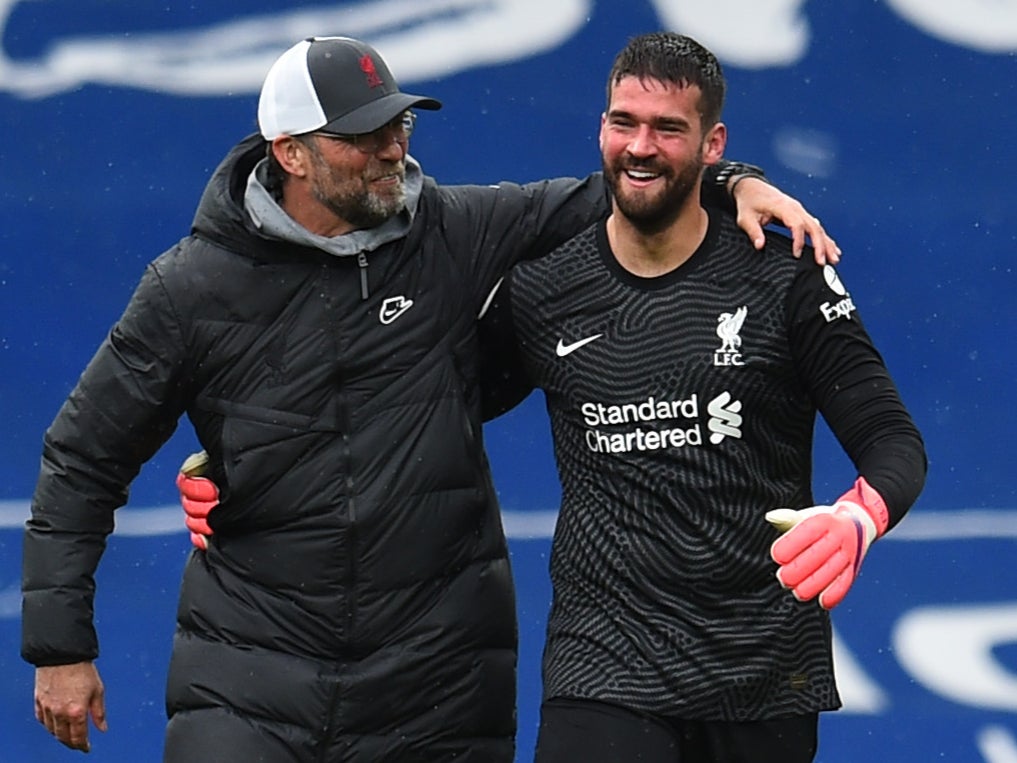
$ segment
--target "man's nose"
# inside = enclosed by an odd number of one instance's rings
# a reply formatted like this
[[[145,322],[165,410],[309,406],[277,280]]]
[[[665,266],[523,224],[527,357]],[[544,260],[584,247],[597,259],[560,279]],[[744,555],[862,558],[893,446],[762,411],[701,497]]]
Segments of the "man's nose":
[[[630,141],[628,147],[629,152],[634,155],[641,156],[646,156],[655,153],[657,149],[656,144],[656,133],[654,129],[647,125],[640,125]]]

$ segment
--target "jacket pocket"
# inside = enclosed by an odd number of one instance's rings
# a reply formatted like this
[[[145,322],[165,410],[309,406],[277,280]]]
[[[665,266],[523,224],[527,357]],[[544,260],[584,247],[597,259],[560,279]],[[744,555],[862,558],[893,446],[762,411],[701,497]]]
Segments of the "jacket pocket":
[[[223,482],[220,486],[221,505],[215,510],[220,513],[216,526],[219,531],[249,531],[282,524],[305,512],[316,510],[316,504],[328,490],[327,482],[337,480],[336,471],[321,468],[330,461],[338,431],[328,416],[314,416],[213,398],[198,400],[198,407],[221,418],[220,448]]]

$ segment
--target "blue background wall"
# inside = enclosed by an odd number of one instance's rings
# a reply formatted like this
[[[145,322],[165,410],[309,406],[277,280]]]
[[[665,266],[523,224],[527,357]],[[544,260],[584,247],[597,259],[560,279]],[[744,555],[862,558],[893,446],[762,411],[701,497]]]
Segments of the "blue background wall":
[[[823,719],[820,761],[897,760],[1017,763],[1017,505],[1013,485],[1015,358],[1014,169],[1017,164],[1017,2],[925,0],[760,3],[756,0],[544,0],[294,3],[286,11],[265,0],[249,1],[241,17],[230,3],[134,3],[127,0],[2,0],[0,18],[0,488],[0,760],[18,763],[77,759],[50,740],[32,716],[32,670],[18,659],[20,532],[37,470],[42,433],[131,292],[145,264],[185,233],[207,175],[232,143],[254,128],[257,84],[273,57],[305,34],[351,33],[375,42],[407,88],[444,99],[444,111],[422,114],[411,150],[430,174],[447,183],[584,174],[598,165],[596,134],[610,58],[629,35],[666,27],[691,33],[720,54],[728,75],[729,156],[754,161],[822,218],[846,252],[841,272],[926,438],[931,461],[928,486],[909,519],[875,548],[850,599],[834,613],[845,710]],[[163,724],[162,693],[179,573],[190,546],[174,505],[173,475],[195,441],[187,423],[137,480],[100,570],[97,614],[111,731],[93,735],[93,760],[158,761]],[[518,579],[521,626],[519,761],[530,759],[539,697],[539,655],[548,594],[546,566],[557,488],[540,398],[535,397],[487,431]],[[822,427],[817,444],[816,496],[833,499],[854,479],[850,466]]]

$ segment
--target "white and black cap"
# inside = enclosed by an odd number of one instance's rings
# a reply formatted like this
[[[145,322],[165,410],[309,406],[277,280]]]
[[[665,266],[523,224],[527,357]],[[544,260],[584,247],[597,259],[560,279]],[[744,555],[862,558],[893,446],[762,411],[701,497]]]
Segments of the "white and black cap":
[[[282,54],[269,70],[261,91],[257,119],[264,139],[271,140],[284,135],[297,135],[314,131],[320,131],[351,135],[369,133],[385,125],[405,110],[412,108],[438,110],[442,104],[435,99],[401,92],[387,65],[375,49],[361,41],[345,37],[315,37],[301,41]]]

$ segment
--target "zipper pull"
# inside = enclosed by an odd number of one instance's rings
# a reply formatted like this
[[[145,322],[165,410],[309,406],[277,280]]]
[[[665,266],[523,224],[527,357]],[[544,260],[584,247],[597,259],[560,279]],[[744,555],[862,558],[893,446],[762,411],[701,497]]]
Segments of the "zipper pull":
[[[368,277],[367,269],[368,265],[368,261],[365,253],[360,252],[357,257],[360,275],[361,295],[363,300],[367,300],[369,296]]]

